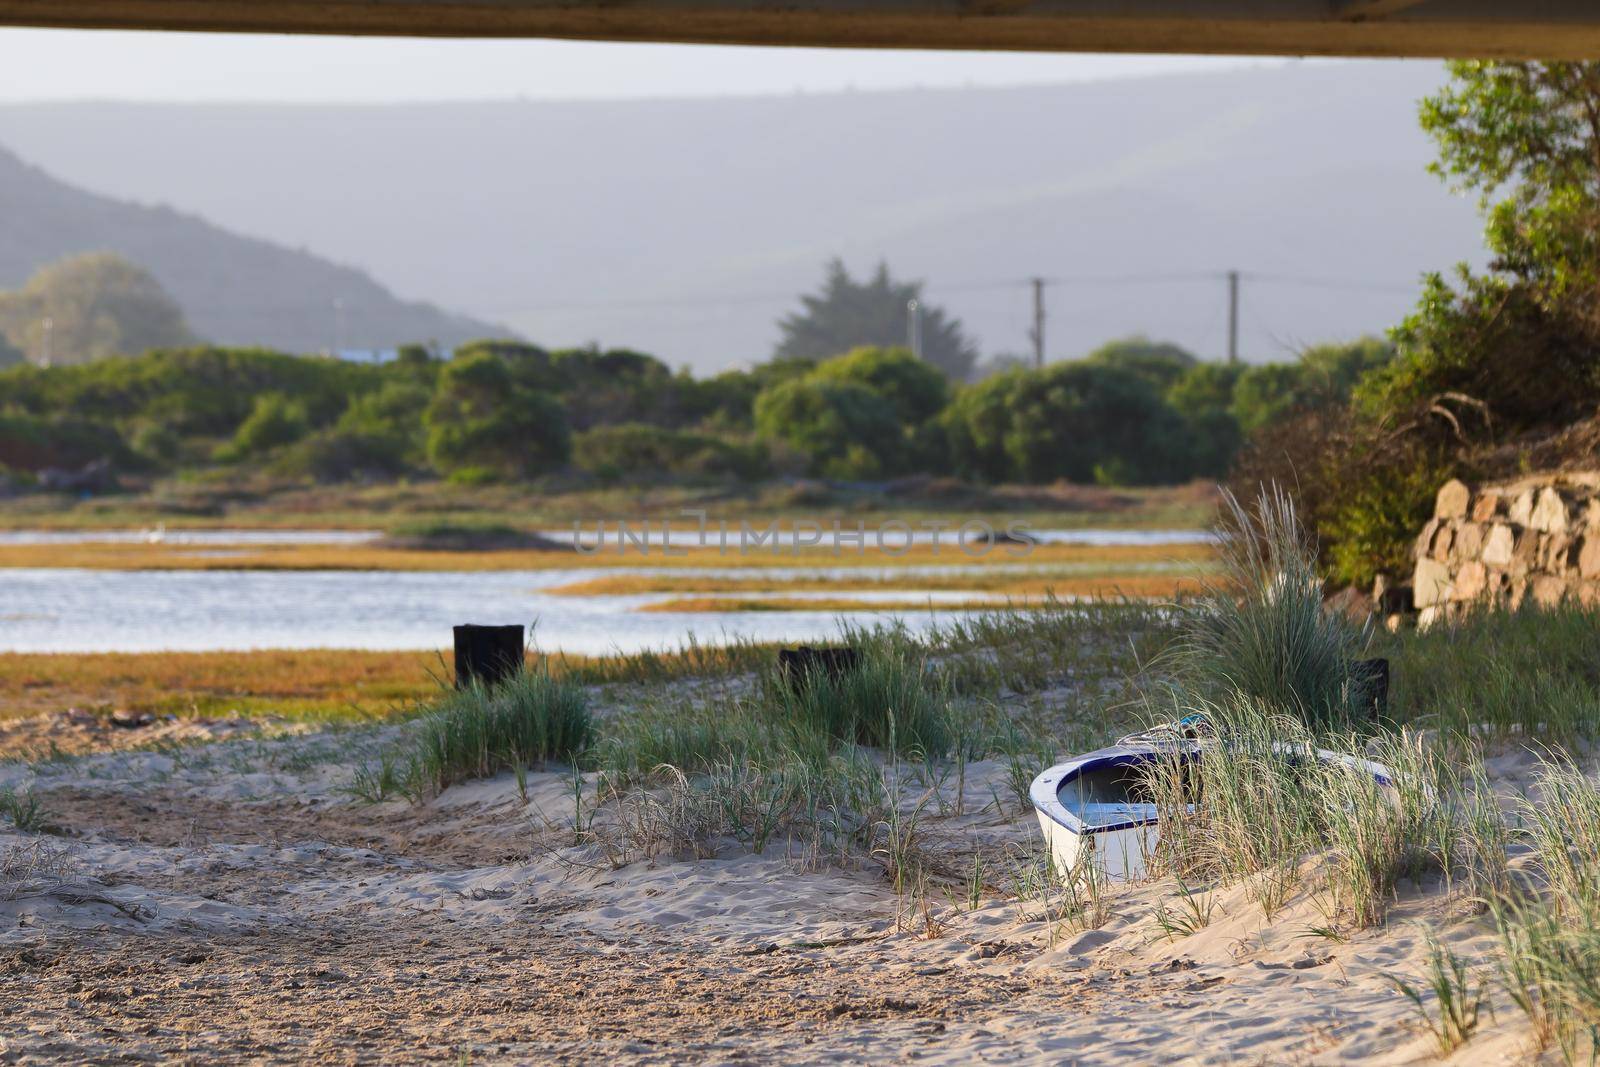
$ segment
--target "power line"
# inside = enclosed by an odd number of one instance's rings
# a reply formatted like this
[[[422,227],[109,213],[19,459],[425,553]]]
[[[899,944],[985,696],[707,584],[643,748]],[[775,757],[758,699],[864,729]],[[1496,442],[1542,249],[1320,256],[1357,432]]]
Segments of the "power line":
[[[938,295],[1032,287],[1110,287],[1213,282],[1234,277],[1259,283],[1333,289],[1398,292],[1415,292],[1417,284],[1240,271],[1213,270],[1185,272],[1040,276],[926,285],[926,290]],[[476,313],[482,315],[516,316],[542,312],[584,310],[623,310],[633,308],[730,306],[793,302],[798,298],[795,292],[728,294],[692,294],[670,297],[551,301],[511,308],[484,309]]]

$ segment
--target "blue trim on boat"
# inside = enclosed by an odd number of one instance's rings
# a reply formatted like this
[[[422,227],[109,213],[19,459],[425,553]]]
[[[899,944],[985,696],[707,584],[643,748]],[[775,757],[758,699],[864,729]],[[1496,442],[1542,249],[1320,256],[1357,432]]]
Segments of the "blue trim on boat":
[[[1051,768],[1039,775],[1030,787],[1030,799],[1036,809],[1069,831],[1080,836],[1130,829],[1153,824],[1159,821],[1157,816],[1111,823],[1086,823],[1060,801],[1060,791],[1087,771],[1110,767],[1130,766],[1151,761],[1174,751],[1175,746],[1164,747],[1159,753],[1150,747],[1118,745],[1092,752]],[[1192,758],[1198,747],[1192,744],[1184,744],[1181,752]]]
[[[1191,760],[1199,754],[1199,744],[1191,741],[1164,742],[1118,745],[1091,752],[1050,768],[1036,777],[1030,788],[1030,800],[1037,811],[1074,834],[1082,836],[1132,829],[1159,823],[1159,816],[1101,824],[1087,823],[1060,801],[1060,791],[1087,771],[1109,767],[1130,766],[1170,755],[1182,755]],[[1383,765],[1352,755],[1313,750],[1319,760],[1338,760],[1367,770],[1381,787],[1393,787],[1394,780]]]

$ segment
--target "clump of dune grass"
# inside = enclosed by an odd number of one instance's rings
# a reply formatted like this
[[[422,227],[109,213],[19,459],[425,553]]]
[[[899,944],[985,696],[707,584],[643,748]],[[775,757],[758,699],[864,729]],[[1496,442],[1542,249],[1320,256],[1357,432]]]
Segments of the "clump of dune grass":
[[[0,789],[0,816],[8,819],[16,830],[23,832],[39,832],[46,829],[49,819],[49,814],[37,797],[30,792],[24,791],[20,792],[8,787]]]
[[[1600,790],[1583,772],[1566,760],[1544,759],[1534,785],[1539,801],[1523,804],[1524,834],[1535,850],[1536,863],[1551,902],[1560,914],[1574,920],[1600,919]]]
[[[1146,858],[1151,868],[1188,879],[1222,883],[1243,883],[1268,917],[1280,910],[1297,888],[1300,863],[1316,842],[1318,799],[1308,780],[1310,740],[1303,724],[1258,702],[1237,698],[1232,704],[1207,706],[1206,713],[1225,742],[1203,746],[1193,753],[1185,746],[1175,746],[1144,768],[1144,786],[1158,813],[1160,829],[1155,855]]]
[[[1358,928],[1381,923],[1402,879],[1419,879],[1428,874],[1448,872],[1454,853],[1465,841],[1458,818],[1460,806],[1454,797],[1441,798],[1440,787],[1447,777],[1434,751],[1412,733],[1378,737],[1366,750],[1387,772],[1382,783],[1363,762],[1320,762],[1310,780],[1319,808],[1319,835],[1327,847],[1325,889],[1333,914]]]
[[[1462,869],[1504,870],[1483,857],[1483,836],[1467,832],[1473,824],[1463,819],[1462,796],[1435,752],[1413,734],[1384,735],[1362,748],[1355,737],[1317,737],[1302,721],[1259,703],[1237,697],[1233,702],[1204,708],[1216,738],[1198,746],[1175,745],[1144,768],[1144,786],[1157,808],[1161,831],[1150,864],[1156,871],[1219,883],[1243,885],[1269,918],[1302,888],[1314,890],[1331,919],[1356,929],[1381,923],[1401,881]],[[1318,876],[1313,885],[1303,884],[1307,866],[1311,860]],[[1368,757],[1383,765],[1381,781]]]
[[[1574,921],[1546,902],[1514,899],[1496,902],[1494,913],[1500,946],[1499,981],[1515,1005],[1525,1014],[1540,1047],[1555,1042],[1567,1063],[1594,1062],[1600,1053],[1600,931],[1589,919]]]
[[[774,670],[765,677],[762,688],[767,715],[795,731],[889,751],[943,757],[949,754],[954,743],[949,712],[951,695],[948,684],[923,651],[910,643],[888,636],[856,641],[857,663],[852,669],[835,672],[814,669],[799,677],[784,677]]]
[[[423,778],[438,790],[462,779],[488,777],[505,770],[552,759],[569,760],[585,750],[593,738],[593,725],[584,689],[541,670],[523,670],[495,686],[472,685],[446,693],[418,723],[415,735],[415,754]]]
[[[475,682],[463,688],[443,691],[410,727],[400,748],[382,753],[376,766],[369,763],[358,769],[351,789],[358,796],[374,802],[399,792],[419,799],[463,780],[490,777],[507,769],[522,773],[530,766],[550,759],[571,761],[586,751],[593,739],[594,728],[585,690],[542,669],[526,669],[491,687]]]
[[[1429,935],[1426,971],[1420,986],[1402,977],[1390,975],[1390,982],[1413,1006],[1423,1026],[1433,1038],[1441,1056],[1448,1056],[1467,1042],[1477,1030],[1487,995],[1488,982],[1454,952]]]
[[[1199,699],[1218,700],[1232,694],[1292,714],[1317,730],[1346,729],[1361,721],[1365,695],[1351,677],[1351,665],[1368,642],[1369,634],[1338,613],[1326,611],[1314,548],[1299,522],[1291,498],[1278,487],[1266,487],[1250,509],[1225,492],[1223,534],[1219,548],[1221,580],[1180,610],[1180,635],[1167,657],[1179,683]]]

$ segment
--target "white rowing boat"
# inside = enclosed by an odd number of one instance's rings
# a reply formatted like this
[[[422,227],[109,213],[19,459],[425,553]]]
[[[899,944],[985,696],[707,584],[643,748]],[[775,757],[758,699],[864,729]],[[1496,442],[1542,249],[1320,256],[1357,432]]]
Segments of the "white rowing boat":
[[[1030,794],[1057,872],[1065,879],[1091,875],[1112,880],[1134,880],[1144,877],[1159,834],[1159,806],[1145,795],[1145,767],[1158,760],[1194,760],[1204,745],[1227,743],[1223,740],[1202,736],[1203,720],[1192,717],[1146,733],[1123,738],[1117,744],[1079,756],[1043,771],[1032,783]],[[1382,764],[1344,753],[1314,748],[1315,757],[1322,762],[1341,763],[1389,786],[1394,777]]]

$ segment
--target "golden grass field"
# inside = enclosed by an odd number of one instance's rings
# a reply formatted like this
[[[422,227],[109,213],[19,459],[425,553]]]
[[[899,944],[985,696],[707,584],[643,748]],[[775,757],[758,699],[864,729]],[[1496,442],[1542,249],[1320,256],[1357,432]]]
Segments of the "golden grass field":
[[[162,715],[210,717],[264,714],[306,721],[361,721],[408,714],[417,702],[435,693],[454,676],[453,654],[449,651],[386,651],[321,649],[196,652],[0,653],[0,720],[72,709],[107,712],[118,709]],[[595,657],[562,654],[538,659],[553,671],[595,683],[656,681],[747,668],[773,653],[770,647],[747,643],[729,647],[693,646],[674,652]]]
[[[563,550],[443,551],[386,548],[376,545],[281,545],[199,546],[169,543],[0,545],[0,568],[71,568],[117,570],[317,570],[476,571],[582,569],[617,567],[757,569],[782,567],[873,568],[1004,564],[1093,566],[1112,573],[1129,565],[1205,561],[1212,553],[1208,545],[1087,546],[1083,545],[994,546],[981,555],[952,546],[917,545],[905,550],[806,548],[741,552],[695,547],[671,552],[606,549],[590,553]]]
[[[0,653],[0,712],[10,718],[72,707],[186,715],[269,712],[291,718],[375,718],[424,696],[437,687],[436,677],[449,677],[450,659],[431,652],[382,652],[338,650],[65,654]]]
[[[513,485],[468,487],[439,482],[361,486],[289,486],[258,476],[158,483],[145,489],[83,500],[44,493],[7,500],[0,510],[0,529],[142,528],[159,524],[171,529],[266,528],[387,529],[400,523],[443,518],[462,523],[494,522],[526,527],[567,528],[574,522],[592,523],[597,518],[684,522],[683,509],[752,520],[806,516],[892,517],[915,523],[926,518],[981,518],[1000,529],[1010,522],[1026,522],[1036,528],[1195,528],[1211,521],[1216,488],[1204,483],[1173,487],[1119,488],[1074,485],[978,487],[943,479],[924,486],[877,491],[834,488],[818,483],[773,482],[754,486],[684,486],[547,489]]]

